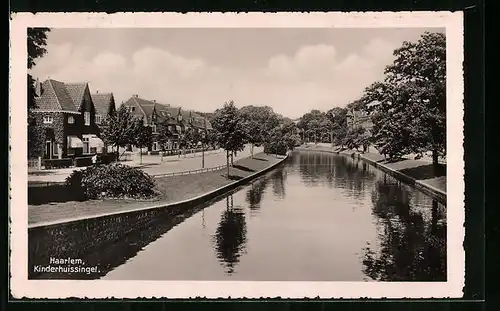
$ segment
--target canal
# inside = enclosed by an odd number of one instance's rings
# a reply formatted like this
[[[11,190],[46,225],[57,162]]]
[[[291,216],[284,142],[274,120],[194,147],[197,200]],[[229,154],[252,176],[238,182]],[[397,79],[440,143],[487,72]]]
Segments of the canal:
[[[339,155],[296,151],[278,168],[229,194],[194,210],[191,214],[169,221],[160,221],[112,246],[95,253],[99,258],[102,279],[139,280],[236,280],[283,281],[446,281],[446,207],[425,194],[400,182],[360,160]]]

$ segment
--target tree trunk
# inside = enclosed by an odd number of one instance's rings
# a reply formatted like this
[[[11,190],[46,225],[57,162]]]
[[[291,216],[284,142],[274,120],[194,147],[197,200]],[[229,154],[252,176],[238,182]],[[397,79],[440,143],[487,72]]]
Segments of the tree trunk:
[[[432,152],[432,161],[434,177],[438,176],[439,170],[439,157],[438,152],[435,148]]]
[[[138,148],[140,149],[140,163],[142,166],[142,147]]]
[[[230,174],[229,169],[229,150],[227,150],[226,153],[226,159],[227,173],[227,177],[228,179]]]
[[[233,162],[234,152],[232,152],[231,155],[231,166],[233,166]]]
[[[203,143],[202,146],[202,168],[204,168],[205,159],[204,155],[205,147]]]
[[[254,145],[252,142],[251,147],[251,158],[253,158],[254,152]]]

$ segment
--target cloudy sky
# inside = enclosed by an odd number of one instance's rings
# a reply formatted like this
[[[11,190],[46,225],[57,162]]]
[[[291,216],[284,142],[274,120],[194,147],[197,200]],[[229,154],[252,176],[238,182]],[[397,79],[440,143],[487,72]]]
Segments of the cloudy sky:
[[[393,60],[392,51],[405,40],[414,41],[425,31],[441,31],[441,29],[408,28],[392,29],[254,29],[247,28],[201,29],[186,28],[153,29],[53,29],[48,35],[47,54],[37,62],[31,73],[42,81],[48,77],[65,82],[89,82],[91,92],[113,92],[118,104],[135,94],[143,98],[202,111],[212,111],[221,106],[225,101],[234,100],[237,106],[252,105],[268,105],[285,116],[295,118],[312,109],[326,110],[335,106],[343,107],[360,96],[364,88],[383,76],[383,68]]]

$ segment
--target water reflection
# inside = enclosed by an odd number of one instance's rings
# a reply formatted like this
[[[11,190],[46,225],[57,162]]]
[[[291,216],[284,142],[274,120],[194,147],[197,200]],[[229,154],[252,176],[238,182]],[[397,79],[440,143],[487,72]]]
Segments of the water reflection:
[[[377,218],[380,227],[379,240],[380,245],[376,246],[367,245],[364,251],[363,265],[365,274],[374,280],[387,281],[401,281],[405,280],[426,281],[441,281],[446,280],[446,226],[442,216],[445,207],[432,199],[430,220],[425,219],[424,215],[427,210],[418,208],[423,202],[415,202],[412,197],[412,193],[407,186],[384,176],[383,180],[377,181],[372,191],[373,213]]]
[[[269,181],[269,177],[265,176],[259,179],[252,183],[246,193],[246,201],[248,204],[251,211],[251,215],[255,215],[261,207],[261,202]]]
[[[357,158],[352,158],[344,156],[320,153],[306,152],[308,153],[300,153],[297,158],[302,181],[309,186],[326,186],[330,188],[342,188],[347,190],[345,194],[353,197],[357,199],[363,198],[366,193],[366,188],[371,186],[372,182],[376,178],[375,169],[371,168],[368,164]]]
[[[233,201],[233,195],[226,197],[226,210],[222,213],[221,218],[214,237],[214,246],[218,257],[221,263],[226,269],[226,274],[231,274],[234,272],[235,266],[239,261],[241,254],[245,247],[247,230],[244,212],[241,207],[235,207]]]
[[[283,199],[285,196],[285,184],[287,176],[287,172],[284,167],[280,167],[273,173],[271,177],[273,181],[273,193],[277,199]]]

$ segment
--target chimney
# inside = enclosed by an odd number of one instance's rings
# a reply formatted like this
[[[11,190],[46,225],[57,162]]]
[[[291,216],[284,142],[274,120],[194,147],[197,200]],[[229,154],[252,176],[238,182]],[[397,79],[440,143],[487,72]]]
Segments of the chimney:
[[[156,103],[156,100],[153,100],[154,103]]]
[[[38,78],[37,78],[35,82],[35,95],[38,97],[40,97],[42,93],[41,83],[40,82]]]
[[[100,91],[96,90],[96,94],[99,94],[99,92]]]
[[[133,97],[138,98],[138,94],[134,94]]]

